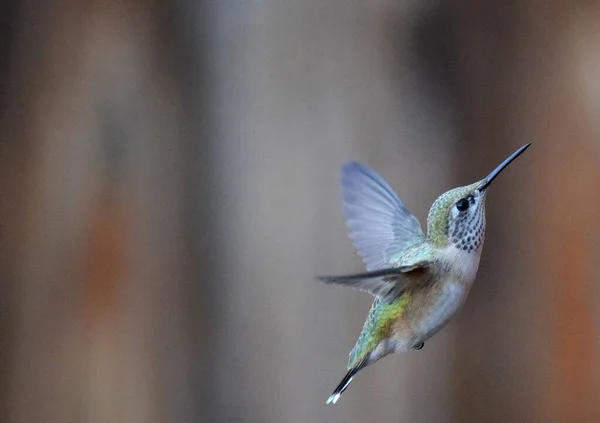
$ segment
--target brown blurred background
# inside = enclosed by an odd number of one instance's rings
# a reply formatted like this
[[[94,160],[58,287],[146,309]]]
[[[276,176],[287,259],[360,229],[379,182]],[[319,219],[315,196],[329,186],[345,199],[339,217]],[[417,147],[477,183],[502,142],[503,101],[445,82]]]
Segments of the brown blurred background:
[[[600,123],[600,1],[368,1],[334,0],[62,1],[4,0],[0,6],[0,422],[321,422],[600,422]],[[344,373],[348,354],[372,301],[368,295],[318,284],[312,275],[363,270],[347,236],[340,209],[339,166],[349,159],[365,162],[383,175],[422,222],[432,201],[443,191],[481,178],[516,148],[531,140],[536,144],[500,178],[488,200],[488,236],[476,284],[463,311],[421,351],[390,357],[363,372],[334,408],[324,402]]]

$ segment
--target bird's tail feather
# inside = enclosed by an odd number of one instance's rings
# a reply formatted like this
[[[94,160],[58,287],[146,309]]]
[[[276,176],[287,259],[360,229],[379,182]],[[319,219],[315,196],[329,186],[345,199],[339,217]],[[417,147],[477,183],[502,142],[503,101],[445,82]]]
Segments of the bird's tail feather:
[[[359,364],[349,370],[348,371],[342,380],[335,389],[332,394],[328,399],[326,403],[329,404],[335,404],[339,399],[343,393],[348,387],[351,382],[358,371],[362,369],[367,363],[368,356],[359,363]]]

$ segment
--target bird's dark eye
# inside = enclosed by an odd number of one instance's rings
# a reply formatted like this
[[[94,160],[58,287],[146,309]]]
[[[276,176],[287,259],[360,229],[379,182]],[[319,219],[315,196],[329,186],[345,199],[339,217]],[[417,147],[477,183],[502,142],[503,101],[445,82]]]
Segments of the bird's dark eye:
[[[468,209],[470,204],[468,200],[463,198],[456,203],[456,207],[459,212],[463,212],[467,210]]]

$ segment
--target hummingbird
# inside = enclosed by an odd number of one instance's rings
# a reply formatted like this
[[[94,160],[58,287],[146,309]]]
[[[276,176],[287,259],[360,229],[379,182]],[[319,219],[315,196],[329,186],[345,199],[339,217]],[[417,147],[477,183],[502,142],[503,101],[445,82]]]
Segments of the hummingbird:
[[[368,292],[375,298],[357,341],[350,353],[346,374],[327,401],[335,404],[359,371],[390,354],[411,349],[420,350],[426,341],[444,327],[465,302],[477,272],[485,236],[485,200],[490,185],[503,170],[529,147],[530,143],[518,149],[483,179],[470,185],[454,188],[440,195],[430,208],[427,220],[427,236],[423,233],[418,220],[412,215],[388,183],[373,170],[357,162],[350,162],[342,166],[343,211],[354,247],[366,265],[366,273],[337,276],[322,276],[316,277],[327,283],[345,286]]]

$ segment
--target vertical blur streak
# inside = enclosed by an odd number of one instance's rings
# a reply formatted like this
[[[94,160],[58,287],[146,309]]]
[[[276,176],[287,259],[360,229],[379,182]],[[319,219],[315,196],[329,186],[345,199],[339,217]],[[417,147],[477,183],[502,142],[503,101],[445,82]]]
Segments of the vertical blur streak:
[[[0,415],[6,416],[8,411],[9,381],[12,375],[10,369],[14,352],[12,341],[15,305],[14,296],[14,279],[16,270],[14,264],[18,251],[14,251],[18,241],[19,235],[17,231],[12,230],[17,223],[15,217],[21,210],[19,206],[27,184],[26,178],[27,170],[21,157],[24,147],[24,142],[18,147],[19,143],[8,141],[9,130],[7,123],[11,101],[8,82],[10,78],[11,64],[11,48],[15,40],[15,24],[18,6],[16,0],[0,2],[0,36],[0,218],[0,338],[2,346],[0,350]]]
[[[178,83],[175,88],[181,99],[183,118],[181,122],[183,140],[181,161],[182,187],[180,202],[182,206],[181,218],[184,226],[184,231],[181,241],[182,251],[181,322],[185,331],[188,354],[182,364],[186,373],[188,392],[173,392],[174,399],[179,397],[189,409],[184,421],[223,421],[223,412],[218,401],[220,379],[218,372],[217,342],[221,319],[228,313],[227,305],[222,303],[224,288],[221,275],[228,262],[227,255],[219,241],[217,224],[222,221],[222,205],[219,201],[221,185],[217,182],[219,177],[215,156],[218,149],[214,127],[214,51],[215,27],[210,2],[202,0],[196,1],[179,0],[162,2],[159,10],[162,16],[160,39],[155,41],[163,52],[162,57],[168,70]]]

